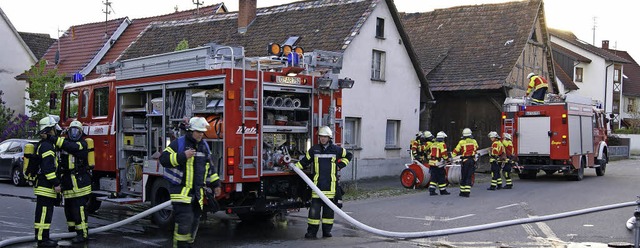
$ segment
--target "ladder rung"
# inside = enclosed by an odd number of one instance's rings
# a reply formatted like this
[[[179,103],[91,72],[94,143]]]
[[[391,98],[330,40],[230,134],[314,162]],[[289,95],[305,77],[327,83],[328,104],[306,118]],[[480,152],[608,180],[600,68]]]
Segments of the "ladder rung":
[[[247,140],[256,140],[259,138],[256,136],[248,136],[250,137],[245,136],[244,139]]]
[[[245,78],[245,81],[258,82],[259,79],[257,78]]]
[[[244,159],[247,160],[257,160],[258,158],[258,156],[244,156]]]
[[[243,100],[248,101],[256,101],[257,103],[258,99],[256,98],[246,98]]]
[[[259,119],[256,117],[245,117],[244,120],[252,120],[256,121]]]

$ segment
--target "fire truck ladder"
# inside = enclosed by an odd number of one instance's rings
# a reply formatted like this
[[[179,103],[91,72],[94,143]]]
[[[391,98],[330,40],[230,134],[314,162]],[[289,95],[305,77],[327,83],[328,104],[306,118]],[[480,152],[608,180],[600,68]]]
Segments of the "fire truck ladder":
[[[504,132],[510,134],[513,138],[514,134],[514,119],[512,118],[506,118],[503,120]]]
[[[260,174],[259,171],[259,149],[260,145],[258,137],[258,131],[257,129],[260,125],[259,113],[261,108],[260,96],[262,91],[260,77],[262,73],[260,66],[260,62],[258,59],[255,77],[250,76],[247,72],[247,61],[243,61],[242,76],[241,100],[242,126],[242,135],[241,157],[240,161],[241,165],[241,174],[242,178],[258,178]],[[246,132],[246,123],[255,121],[256,132]],[[252,149],[247,147],[247,143],[254,141],[255,145]],[[255,168],[255,174],[247,172],[249,168]]]

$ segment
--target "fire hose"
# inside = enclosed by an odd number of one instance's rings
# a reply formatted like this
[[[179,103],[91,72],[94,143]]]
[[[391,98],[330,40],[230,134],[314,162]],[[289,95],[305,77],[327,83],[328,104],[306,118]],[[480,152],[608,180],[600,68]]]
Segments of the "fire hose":
[[[89,234],[93,234],[103,232],[129,224],[137,220],[145,217],[153,213],[163,209],[171,205],[171,201],[167,201],[147,210],[128,218],[121,221],[117,222],[104,226],[96,228],[89,229]],[[29,236],[17,237],[4,240],[0,241],[0,247],[4,247],[9,245],[26,242],[34,241],[35,237],[33,235]],[[51,238],[71,238],[77,235],[75,232],[69,232],[67,233],[59,233],[50,235]]]
[[[416,232],[401,232],[387,231],[368,226],[356,220],[344,212],[325,196],[322,192],[303,171],[298,168],[291,162],[288,166],[297,173],[312,189],[333,211],[353,225],[361,229],[374,234],[387,237],[402,238],[421,238],[441,236],[479,231],[496,228],[544,221],[557,219],[601,211],[640,205],[640,200],[636,202],[627,202],[577,210],[561,213],[542,216],[537,216],[526,218],[492,223],[465,227],[454,228],[439,230]]]

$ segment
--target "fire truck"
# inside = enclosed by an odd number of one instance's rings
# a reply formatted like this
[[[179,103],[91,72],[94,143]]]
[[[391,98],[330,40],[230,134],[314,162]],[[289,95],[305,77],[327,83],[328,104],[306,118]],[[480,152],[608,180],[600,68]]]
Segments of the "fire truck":
[[[287,163],[294,162],[316,142],[318,127],[326,125],[334,129],[334,142],[340,145],[342,129],[342,88],[351,88],[354,82],[348,78],[339,79],[337,75],[341,69],[342,53],[323,51],[283,54],[256,58],[244,56],[244,48],[210,44],[206,46],[181,51],[125,60],[113,65],[104,65],[116,70],[110,76],[78,83],[66,84],[62,98],[61,122],[64,127],[76,119],[84,123],[84,132],[95,141],[96,164],[93,173],[93,195],[88,209],[93,212],[99,208],[102,201],[121,203],[149,202],[154,206],[170,199],[168,189],[170,182],[163,177],[165,171],[158,158],[168,144],[184,133],[182,126],[188,118],[195,116],[205,117],[211,126],[204,139],[211,150],[212,159],[220,177],[223,195],[216,197],[221,210],[244,219],[270,218],[277,214],[303,207],[310,198],[310,192],[303,180],[287,167]],[[165,209],[152,215],[153,222],[161,226],[168,226],[172,220],[171,209]]]
[[[567,95],[563,98],[557,97],[540,105],[528,105],[524,99],[506,98],[502,118],[502,132],[511,134],[517,161],[516,171],[521,179],[534,179],[541,170],[549,175],[559,172],[569,179],[579,181],[583,179],[585,168],[595,168],[597,176],[604,176],[608,159],[607,133],[605,113],[600,104],[595,103],[590,99],[574,95]]]

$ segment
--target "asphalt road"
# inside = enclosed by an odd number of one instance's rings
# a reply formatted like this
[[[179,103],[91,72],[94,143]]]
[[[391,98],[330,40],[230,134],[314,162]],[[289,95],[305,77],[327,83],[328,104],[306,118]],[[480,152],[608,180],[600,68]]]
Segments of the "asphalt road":
[[[457,197],[458,188],[450,188],[451,196],[428,196],[424,189],[417,189],[415,193],[346,202],[344,209],[350,216],[367,225],[387,231],[410,232],[440,230],[553,214],[611,204],[636,201],[640,191],[640,160],[629,159],[610,163],[605,176],[597,177],[592,169],[586,170],[584,181],[568,181],[560,175],[547,176],[542,173],[534,180],[524,180],[514,179],[514,190],[487,191],[488,182],[480,181],[473,187],[470,198]],[[624,223],[633,213],[635,206],[543,222],[510,226],[482,231],[444,236],[409,239],[397,239],[378,236],[358,229],[337,216],[332,238],[310,241],[303,238],[306,228],[306,209],[288,214],[286,220],[252,223],[243,223],[225,216],[216,216],[221,218],[210,218],[201,224],[195,247],[324,247],[328,246],[341,247],[602,247],[615,242],[634,243],[633,233],[625,228]],[[15,187],[6,182],[0,182],[0,239],[33,235],[33,214],[35,207],[32,190],[28,187]],[[171,247],[171,233],[160,231],[147,218],[128,226],[92,236],[88,247]],[[148,205],[119,205],[104,203],[98,214],[92,215],[89,221],[90,228],[106,225],[139,213]],[[52,233],[67,231],[62,208],[55,208]],[[35,247],[34,241],[8,247]],[[401,187],[398,180],[397,187]]]

